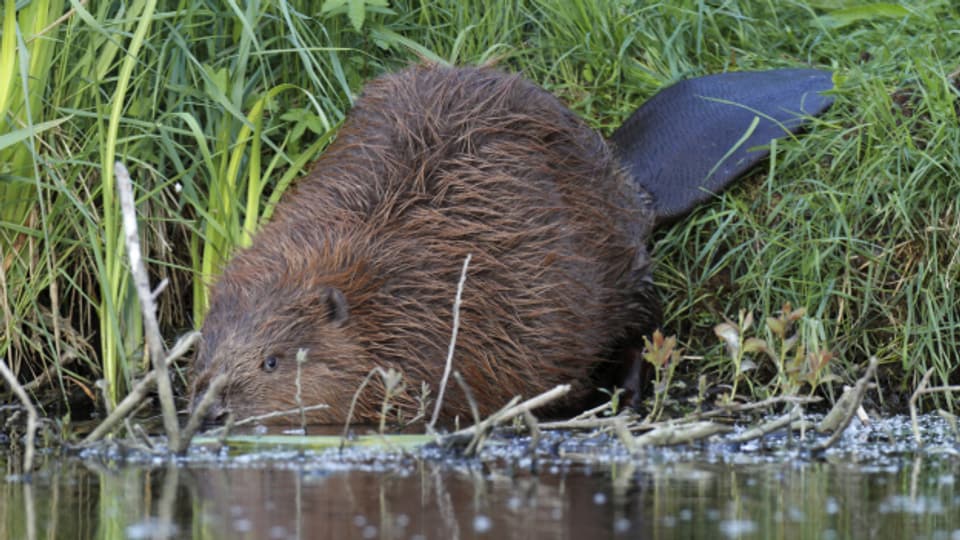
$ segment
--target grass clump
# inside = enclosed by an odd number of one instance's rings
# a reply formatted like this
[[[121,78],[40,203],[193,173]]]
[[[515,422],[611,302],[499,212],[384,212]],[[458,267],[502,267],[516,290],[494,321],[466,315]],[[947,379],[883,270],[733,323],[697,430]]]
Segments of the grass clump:
[[[365,80],[423,58],[459,63],[497,62],[505,70],[518,71],[552,91],[593,125],[607,134],[660,87],[683,78],[727,70],[812,66],[836,71],[836,105],[802,137],[776,142],[771,160],[751,178],[655,237],[656,279],[665,303],[666,334],[675,334],[685,350],[703,352],[704,362],[685,362],[677,376],[696,370],[730,383],[742,375],[755,393],[769,381],[731,370],[712,328],[740,312],[774,314],[786,303],[807,309],[798,323],[809,353],[828,345],[835,356],[824,369],[850,382],[870,356],[878,357],[887,397],[905,396],[929,367],[942,385],[956,381],[960,355],[960,301],[954,287],[960,276],[960,130],[957,119],[960,12],[948,2],[926,1],[895,9],[845,9],[834,2],[636,2],[583,0],[562,3],[523,0],[492,9],[485,2],[311,2],[303,0],[216,4],[157,0],[131,3],[5,2],[0,17],[0,175],[0,310],[3,332],[0,354],[43,404],[88,402],[97,395],[92,381],[105,376],[115,401],[145,365],[139,315],[122,252],[111,181],[113,159],[121,159],[132,168],[145,252],[155,279],[170,280],[158,300],[167,337],[199,325],[207,306],[206,289],[234,249],[247,243],[286,187],[329,142]],[[777,349],[776,391],[788,389],[796,350]]]

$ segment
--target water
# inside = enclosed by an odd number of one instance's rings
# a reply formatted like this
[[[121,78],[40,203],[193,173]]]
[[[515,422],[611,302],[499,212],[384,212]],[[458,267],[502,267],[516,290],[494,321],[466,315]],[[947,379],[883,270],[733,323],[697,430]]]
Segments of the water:
[[[411,453],[270,451],[239,456],[216,450],[199,451],[177,464],[144,456],[99,452],[77,457],[48,457],[30,484],[8,481],[0,485],[0,537],[15,539],[81,538],[340,539],[433,539],[770,538],[922,538],[960,540],[960,459],[956,443],[946,439],[919,449],[888,428],[880,432],[899,437],[896,442],[855,433],[841,447],[816,457],[802,452],[716,444],[693,448],[659,449],[631,457],[613,439],[584,440],[561,435],[546,435],[532,455],[525,439],[487,449],[479,459],[452,458],[435,450]]]

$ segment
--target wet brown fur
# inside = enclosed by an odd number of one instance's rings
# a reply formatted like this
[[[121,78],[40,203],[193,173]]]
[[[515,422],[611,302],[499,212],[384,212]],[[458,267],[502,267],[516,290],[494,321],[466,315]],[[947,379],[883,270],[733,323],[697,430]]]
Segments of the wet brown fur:
[[[453,362],[471,388],[483,415],[497,409],[515,395],[531,396],[562,383],[574,384],[565,406],[581,404],[609,381],[602,378],[619,349],[636,342],[659,318],[645,245],[654,218],[649,199],[635,191],[602,138],[547,92],[520,77],[492,69],[419,66],[376,79],[366,87],[336,139],[307,176],[286,193],[271,222],[229,264],[213,288],[193,381],[195,397],[217,373],[228,373],[229,381],[219,411],[229,408],[239,417],[295,407],[296,351],[309,350],[302,370],[303,404],[327,403],[331,408],[307,416],[312,423],[341,422],[362,379],[376,366],[402,371],[408,389],[396,402],[412,417],[422,381],[437,395],[452,327],[454,298],[464,257],[472,255],[462,299],[460,329]],[[372,421],[378,418],[382,391],[373,387],[360,395],[355,420]],[[443,407],[443,417],[470,416],[467,402],[452,380]],[[268,354],[279,359],[275,372],[263,369]]]

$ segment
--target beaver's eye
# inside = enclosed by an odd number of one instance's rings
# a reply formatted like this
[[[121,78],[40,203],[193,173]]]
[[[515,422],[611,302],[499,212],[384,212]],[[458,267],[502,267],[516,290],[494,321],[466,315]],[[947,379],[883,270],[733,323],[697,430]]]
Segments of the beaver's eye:
[[[264,360],[263,365],[263,370],[267,372],[271,372],[275,370],[278,366],[279,360],[276,356],[272,355],[268,355]]]

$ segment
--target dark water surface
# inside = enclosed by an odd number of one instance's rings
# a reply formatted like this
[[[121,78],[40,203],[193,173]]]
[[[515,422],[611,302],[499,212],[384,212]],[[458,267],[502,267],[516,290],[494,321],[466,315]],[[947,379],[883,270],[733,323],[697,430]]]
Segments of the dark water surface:
[[[397,452],[349,451],[342,455],[332,452],[277,451],[239,456],[223,451],[200,451],[181,463],[103,452],[80,457],[48,457],[29,485],[8,479],[0,487],[0,537],[14,539],[158,538],[265,539],[310,538],[454,539],[747,538],[922,538],[960,540],[960,455],[956,441],[947,436],[921,449],[903,440],[900,428],[885,427],[851,435],[842,447],[815,457],[801,451],[718,444],[690,449],[659,449],[630,457],[613,439],[576,440],[556,434],[545,437],[532,458],[525,439],[487,449],[479,460],[451,459],[435,451]]]

